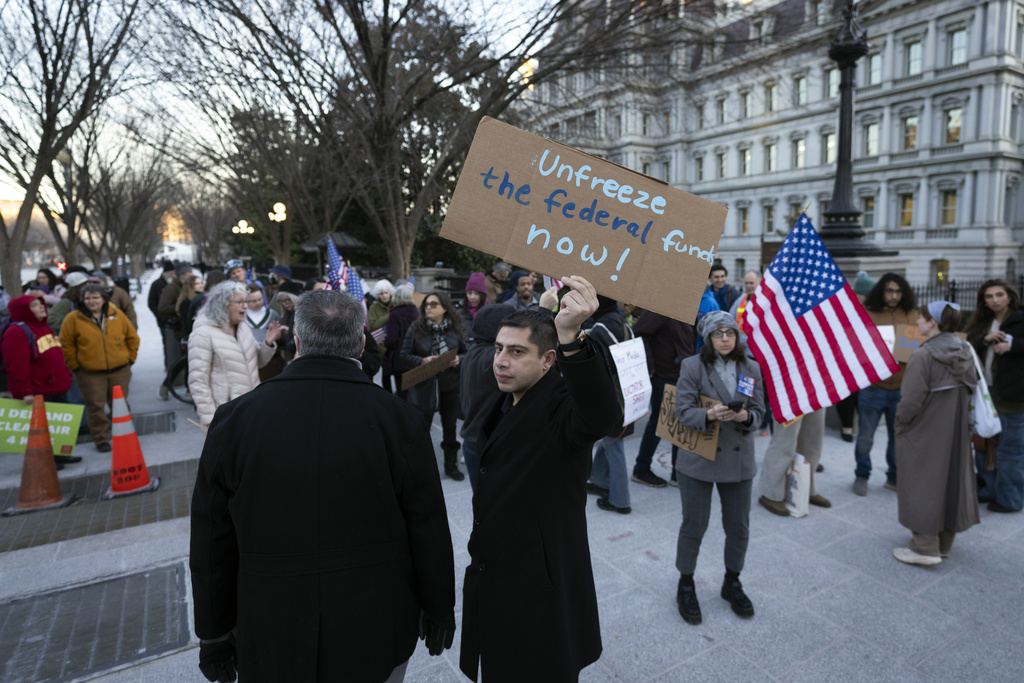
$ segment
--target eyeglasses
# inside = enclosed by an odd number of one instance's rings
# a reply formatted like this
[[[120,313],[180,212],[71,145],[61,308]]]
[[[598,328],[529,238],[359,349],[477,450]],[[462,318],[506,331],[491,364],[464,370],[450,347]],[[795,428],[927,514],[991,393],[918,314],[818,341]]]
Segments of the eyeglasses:
[[[241,300],[233,299],[229,301],[229,304],[239,305],[243,306],[247,304],[247,301],[243,299]]]
[[[888,294],[901,294],[901,290],[899,289],[887,288],[883,291]]]
[[[724,337],[728,337],[731,338],[736,337],[736,331],[732,329],[726,329],[724,330],[718,330],[714,331],[710,334],[711,338],[716,339],[720,339]]]
[[[423,305],[427,308],[431,308],[436,307],[441,305],[440,302],[436,301],[428,301]]]

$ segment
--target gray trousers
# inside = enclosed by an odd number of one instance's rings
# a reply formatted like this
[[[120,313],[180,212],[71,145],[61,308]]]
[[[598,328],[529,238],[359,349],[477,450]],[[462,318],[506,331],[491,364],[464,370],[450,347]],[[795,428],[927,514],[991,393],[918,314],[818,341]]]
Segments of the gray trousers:
[[[753,480],[737,482],[708,482],[692,478],[676,471],[682,503],[683,519],[678,537],[676,567],[683,575],[693,575],[696,565],[701,543],[709,523],[713,488],[717,486],[722,507],[722,518],[725,534],[724,557],[725,568],[738,573],[743,569],[749,537],[749,517]]]
[[[790,426],[776,425],[763,460],[760,477],[760,489],[763,496],[771,500],[780,502],[785,499],[786,487],[786,473],[796,453],[803,455],[810,465],[811,473],[811,495],[815,495],[814,474],[821,457],[825,419],[825,409],[805,415]]]
[[[913,538],[909,545],[910,550],[922,555],[948,557],[955,539],[956,533],[948,530],[944,530],[935,535],[920,534],[913,531]]]

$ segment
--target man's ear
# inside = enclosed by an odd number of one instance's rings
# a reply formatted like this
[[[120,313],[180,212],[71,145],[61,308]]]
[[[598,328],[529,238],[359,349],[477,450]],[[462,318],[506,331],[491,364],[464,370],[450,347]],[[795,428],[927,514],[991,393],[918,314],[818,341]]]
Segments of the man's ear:
[[[295,345],[295,357],[299,357],[301,354],[301,343],[300,339],[297,335],[293,334],[294,341]],[[365,344],[365,339],[364,342]]]
[[[553,348],[543,353],[542,358],[543,369],[545,373],[552,367],[555,362],[556,358],[556,352]]]
[[[362,342],[361,349],[359,354],[360,358],[361,356],[365,350],[366,342],[366,337],[365,332],[362,339]]]

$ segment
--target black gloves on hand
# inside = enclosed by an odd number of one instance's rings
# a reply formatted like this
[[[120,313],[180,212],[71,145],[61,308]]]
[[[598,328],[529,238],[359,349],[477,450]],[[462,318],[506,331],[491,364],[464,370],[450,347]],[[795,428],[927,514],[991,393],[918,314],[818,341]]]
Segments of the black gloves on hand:
[[[453,641],[455,629],[454,615],[450,615],[445,619],[437,619],[421,611],[420,628],[420,638],[424,641],[430,655],[435,656],[442,654],[443,650],[451,648]]]
[[[233,683],[236,679],[236,660],[235,640],[232,634],[224,638],[212,641],[200,641],[199,667],[204,676],[211,682],[224,683]]]

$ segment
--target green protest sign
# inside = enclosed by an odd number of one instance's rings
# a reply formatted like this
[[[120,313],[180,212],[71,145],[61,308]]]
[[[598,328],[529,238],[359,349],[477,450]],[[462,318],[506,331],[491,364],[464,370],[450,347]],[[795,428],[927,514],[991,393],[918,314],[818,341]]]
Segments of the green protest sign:
[[[32,406],[15,399],[0,399],[0,452],[15,453],[25,453],[32,414]],[[58,403],[45,403],[48,424],[54,455],[73,455],[84,406]]]

